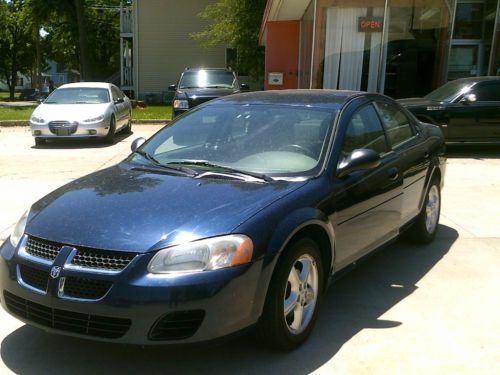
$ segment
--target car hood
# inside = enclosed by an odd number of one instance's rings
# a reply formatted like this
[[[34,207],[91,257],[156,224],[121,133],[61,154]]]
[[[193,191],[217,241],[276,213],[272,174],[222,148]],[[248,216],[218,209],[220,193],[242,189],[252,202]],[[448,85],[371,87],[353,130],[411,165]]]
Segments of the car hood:
[[[47,104],[41,103],[34,111],[32,116],[42,117],[46,122],[63,120],[66,121],[82,121],[86,119],[93,118],[104,115],[110,104],[111,103],[93,104]]]
[[[304,185],[306,182],[277,181],[269,183],[246,182],[237,180],[198,178],[170,175],[150,170],[133,168],[129,163],[123,163],[78,179],[52,192],[33,205],[25,232],[31,235],[64,244],[102,249],[143,252],[160,248],[183,241],[231,233],[236,227],[261,210],[275,201]]]
[[[194,99],[197,97],[219,97],[229,95],[235,92],[236,90],[232,88],[199,88],[197,89],[179,89],[176,94],[179,98],[185,97],[190,99]]]
[[[434,106],[441,103],[440,101],[427,99],[425,98],[407,98],[405,99],[398,99],[397,102],[402,105],[406,107],[421,107]]]

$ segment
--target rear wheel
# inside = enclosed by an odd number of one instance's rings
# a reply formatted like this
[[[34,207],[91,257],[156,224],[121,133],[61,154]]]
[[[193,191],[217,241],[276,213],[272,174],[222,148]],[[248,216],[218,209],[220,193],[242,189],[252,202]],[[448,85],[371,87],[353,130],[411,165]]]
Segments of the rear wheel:
[[[440,187],[438,179],[433,179],[428,189],[422,210],[416,220],[409,229],[407,234],[412,241],[420,243],[429,243],[434,239],[438,228],[440,214],[441,200]]]
[[[104,139],[105,142],[109,144],[114,144],[115,140],[116,122],[116,120],[114,116],[112,116],[110,122],[109,130],[108,133]]]
[[[257,327],[257,337],[264,344],[280,350],[290,350],[299,346],[308,338],[316,320],[318,308],[323,289],[323,268],[319,249],[315,242],[309,238],[303,238],[292,244],[285,252],[280,259],[272,278],[262,316]]]

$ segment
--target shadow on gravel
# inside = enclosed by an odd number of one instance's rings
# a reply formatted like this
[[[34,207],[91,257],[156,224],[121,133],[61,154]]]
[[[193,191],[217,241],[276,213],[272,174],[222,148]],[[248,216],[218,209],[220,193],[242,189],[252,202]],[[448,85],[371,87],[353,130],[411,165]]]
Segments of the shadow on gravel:
[[[446,145],[446,156],[449,158],[468,158],[481,160],[482,159],[500,159],[500,144],[498,145]]]
[[[46,149],[73,149],[77,148],[81,149],[90,148],[96,149],[101,148],[105,148],[114,146],[114,144],[107,144],[104,140],[98,139],[51,139],[46,141],[46,143],[41,145],[34,145],[30,147],[33,149],[37,149],[41,150]],[[133,136],[133,132],[128,134],[120,133],[115,134],[115,144],[121,141],[126,139],[131,136]]]
[[[424,246],[418,246],[399,241],[378,252],[333,284],[326,293],[316,326],[309,340],[300,348],[292,352],[274,352],[257,345],[249,334],[217,345],[187,346],[174,348],[164,347],[139,347],[95,342],[48,334],[42,331],[25,325],[5,338],[1,344],[1,357],[6,366],[16,373],[22,374],[145,373],[166,373],[181,374],[186,373],[223,374],[229,373],[248,374],[308,374],[332,359],[342,346],[361,330],[368,328],[389,329],[406,323],[378,319],[387,311],[418,289],[416,283],[444,257],[458,237],[458,233],[452,228],[441,225],[434,243]]]

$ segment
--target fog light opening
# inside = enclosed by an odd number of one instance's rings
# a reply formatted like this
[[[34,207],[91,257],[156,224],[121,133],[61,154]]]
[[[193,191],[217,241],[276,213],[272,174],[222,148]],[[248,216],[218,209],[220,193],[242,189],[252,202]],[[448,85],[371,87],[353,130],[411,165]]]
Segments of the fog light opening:
[[[34,130],[34,135],[41,135],[41,131],[39,130]]]
[[[92,129],[88,130],[88,131],[90,135],[94,135],[98,133],[97,132],[95,129]]]

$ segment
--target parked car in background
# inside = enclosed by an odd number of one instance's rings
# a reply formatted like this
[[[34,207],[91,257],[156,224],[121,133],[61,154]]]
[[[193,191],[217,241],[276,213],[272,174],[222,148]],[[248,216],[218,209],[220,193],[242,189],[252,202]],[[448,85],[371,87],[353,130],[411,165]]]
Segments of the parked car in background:
[[[398,102],[412,112],[416,117],[422,121],[438,125],[442,130],[447,143],[493,143],[500,142],[500,77],[475,77],[459,79],[449,82],[422,98],[399,99]]]
[[[144,143],[140,138],[132,143],[132,154],[119,164],[71,182],[38,201],[22,217],[0,250],[0,287],[2,306],[11,314],[29,324],[52,332],[105,341],[141,344],[190,343],[219,338],[256,324],[257,336],[266,344],[279,349],[293,349],[305,341],[311,332],[324,291],[331,277],[405,231],[418,242],[432,242],[438,228],[441,189],[445,172],[443,135],[437,126],[421,123],[393,100],[377,94],[322,90],[263,91],[228,96],[205,103],[173,121]]]
[[[172,104],[173,110],[173,118],[200,104],[213,99],[242,91],[248,91],[249,87],[245,84],[239,84],[236,74],[231,69],[199,68],[187,68],[181,75],[177,84],[173,84],[169,86],[169,91],[175,91]]]
[[[112,84],[95,82],[65,84],[53,91],[34,111],[30,119],[31,131],[37,145],[43,144],[48,139],[91,138],[100,138],[109,143],[113,143],[116,132],[120,131],[131,132],[132,127],[131,116],[131,104],[129,99],[119,88]]]

